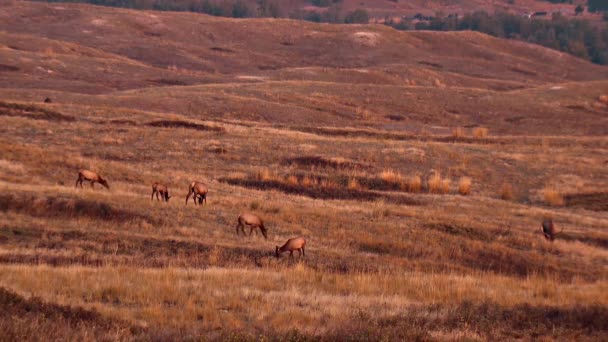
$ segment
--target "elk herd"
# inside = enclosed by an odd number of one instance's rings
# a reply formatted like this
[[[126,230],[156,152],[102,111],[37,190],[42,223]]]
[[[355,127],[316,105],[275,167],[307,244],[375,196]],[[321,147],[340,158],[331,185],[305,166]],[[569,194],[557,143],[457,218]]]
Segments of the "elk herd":
[[[239,230],[246,237],[245,226],[249,226],[250,230],[248,235],[250,236],[259,229],[266,240],[267,238],[267,230],[262,219],[258,215],[251,213],[242,213],[237,217],[236,234],[239,235]],[[299,257],[306,256],[304,251],[306,244],[306,240],[302,237],[290,238],[282,247],[276,246],[274,255],[278,258],[283,252],[290,252],[290,257],[293,257],[293,251],[299,251]],[[195,181],[190,183],[186,197],[186,206],[191,196],[195,205],[201,205],[206,203],[208,188],[205,184],[199,181]],[[90,182],[92,188],[94,188],[94,183],[99,183],[108,189],[110,188],[107,180],[97,173],[93,171],[83,169],[79,171],[75,186],[83,188],[82,184],[85,180]],[[167,186],[156,181],[152,186],[152,194],[151,199],[154,200],[155,195],[157,200],[168,202],[171,197]],[[551,219],[544,219],[541,224],[541,232],[546,239],[553,242],[558,233]]]
[[[258,215],[251,213],[241,213],[237,219],[236,234],[239,235],[239,229],[246,237],[245,226],[249,226],[250,230],[248,235],[250,236],[259,229],[266,240],[267,238],[267,230],[262,219]],[[299,257],[305,256],[304,249],[307,241],[302,237],[288,239],[284,246],[275,246],[275,255],[278,259],[283,252],[290,252],[290,257],[293,257],[293,251],[299,251]],[[206,203],[208,188],[205,184],[199,181],[195,181],[189,184],[188,194],[186,196],[186,206],[191,196],[195,205],[201,205]],[[90,182],[91,188],[94,188],[94,183],[99,183],[108,189],[110,188],[108,181],[96,172],[83,169],[78,171],[78,177],[75,184],[76,189],[80,185],[81,189],[85,180]],[[167,186],[155,181],[152,185],[152,190],[151,201],[156,196],[157,201],[161,201],[168,202],[171,197]]]

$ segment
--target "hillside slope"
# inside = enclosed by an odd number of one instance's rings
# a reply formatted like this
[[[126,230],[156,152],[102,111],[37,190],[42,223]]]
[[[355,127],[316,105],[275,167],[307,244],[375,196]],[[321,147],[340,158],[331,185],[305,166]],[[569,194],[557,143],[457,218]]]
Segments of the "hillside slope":
[[[592,64],[563,53],[529,44],[498,39],[474,32],[401,32],[379,25],[332,25],[273,19],[254,19],[238,20],[187,13],[138,11],[81,5],[20,2],[0,7],[0,74],[0,93],[8,99],[37,101],[47,96],[74,104],[115,105],[128,108],[167,111],[208,118],[244,119],[298,125],[314,122],[318,124],[384,127],[415,130],[431,125],[450,131],[451,127],[485,125],[497,132],[521,134],[542,130],[548,133],[605,134],[605,127],[595,123],[606,109],[595,101],[607,87],[605,83],[585,83],[608,79],[608,68]],[[547,125],[548,121],[558,118],[574,126]],[[564,88],[563,83],[568,83],[568,92],[561,91],[557,102],[553,94]],[[537,88],[534,98],[521,89]],[[386,117],[400,117],[398,124]],[[94,97],[77,94],[105,94]],[[136,92],[114,92],[141,89]]]

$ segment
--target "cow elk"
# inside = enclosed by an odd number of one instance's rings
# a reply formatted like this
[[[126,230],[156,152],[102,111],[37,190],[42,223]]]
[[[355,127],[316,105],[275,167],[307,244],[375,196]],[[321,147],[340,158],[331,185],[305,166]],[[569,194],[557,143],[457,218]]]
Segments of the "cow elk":
[[[290,239],[281,247],[276,246],[275,255],[278,259],[282,253],[286,252],[290,252],[290,257],[293,258],[293,251],[298,250],[300,254],[299,253],[299,257],[305,256],[305,249],[306,241],[303,237],[294,238]]]
[[[152,185],[152,194],[151,201],[152,199],[153,201],[155,194],[158,201],[159,199],[159,194],[163,201],[168,202],[169,200],[172,196],[169,195],[169,192],[167,186],[163,184],[156,182]]]
[[[189,191],[186,198],[186,203],[187,205],[189,199],[193,194],[193,197],[195,205],[197,204],[197,196],[198,198],[198,204],[203,204],[203,200],[206,205],[206,201],[208,190],[207,186],[203,183],[201,182],[195,181],[191,183],[189,187]]]
[[[263,235],[266,240],[267,238],[267,230],[264,225],[263,220],[258,216],[254,214],[250,213],[241,213],[238,218],[238,223],[236,227],[236,232],[238,236],[239,232],[239,228],[246,237],[246,234],[244,229],[245,225],[250,226],[250,232],[249,236],[251,236],[255,228],[259,228]],[[257,235],[257,229],[256,232]]]
[[[557,231],[551,219],[546,219],[542,222],[541,226],[541,230],[545,238],[550,241],[554,241],[555,238],[557,234],[562,233],[563,229],[558,232]]]
[[[93,171],[83,169],[78,171],[78,179],[76,180],[75,187],[78,187],[79,184],[82,189],[82,184],[84,180],[86,180],[90,182],[91,186],[91,188],[94,188],[94,183],[97,182],[99,183],[108,189],[110,188],[106,180],[101,176],[97,173]]]

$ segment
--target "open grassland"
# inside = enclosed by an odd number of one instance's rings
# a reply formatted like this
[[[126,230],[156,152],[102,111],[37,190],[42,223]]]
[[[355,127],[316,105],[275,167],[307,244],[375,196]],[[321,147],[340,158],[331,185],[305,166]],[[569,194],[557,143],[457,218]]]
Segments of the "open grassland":
[[[602,339],[606,334],[607,214],[595,201],[566,201],[560,207],[544,201],[545,188],[559,189],[567,199],[595,193],[603,204],[608,186],[602,171],[607,142],[605,138],[549,137],[538,140],[527,137],[486,137],[460,141],[441,136],[413,136],[406,140],[385,139],[382,135],[351,136],[309,133],[257,124],[196,121],[174,115],[140,112],[125,122],[111,109],[67,119],[60,106],[8,106],[14,115],[1,116],[3,158],[0,164],[0,285],[22,301],[33,296],[62,307],[95,310],[93,321],[65,315],[56,320],[77,320],[69,330],[48,330],[44,336],[116,338],[174,338],[249,339],[261,335],[280,338],[413,338],[447,340],[535,337]],[[265,219],[270,238],[236,236],[236,218],[241,211],[255,211]],[[275,259],[273,247],[296,235],[308,238],[307,256],[303,260]],[[111,189],[75,189],[76,171],[82,167],[98,170],[110,181]],[[206,182],[211,188],[207,206],[183,205],[189,182],[196,179]],[[550,216],[564,231],[553,244],[542,239],[539,221]],[[150,200],[152,181],[167,182],[173,197],[167,204]],[[4,322],[16,334],[33,335],[35,325]],[[513,201],[500,200],[499,188],[507,180],[513,189]],[[437,193],[430,189],[436,176],[450,180],[447,190]],[[113,329],[94,331],[95,320],[108,318]],[[459,195],[461,176],[469,178],[467,195]],[[421,186],[413,191],[408,182],[416,174]]]
[[[608,338],[608,189],[607,69],[546,49],[470,33],[397,32],[384,27],[319,25],[282,20],[235,20],[180,13],[139,12],[78,5],[19,2],[0,6],[0,309],[0,340],[177,340],[504,340],[604,340]],[[247,210],[263,217],[269,237],[236,235],[237,216]],[[298,235],[307,238],[306,258],[274,257],[275,247]],[[183,204],[191,181],[204,181],[209,186],[208,205]],[[74,188],[79,168],[97,170],[111,186]],[[167,184],[172,198],[166,203],[150,199],[153,181]],[[551,217],[560,232],[554,243],[544,240],[539,223]]]

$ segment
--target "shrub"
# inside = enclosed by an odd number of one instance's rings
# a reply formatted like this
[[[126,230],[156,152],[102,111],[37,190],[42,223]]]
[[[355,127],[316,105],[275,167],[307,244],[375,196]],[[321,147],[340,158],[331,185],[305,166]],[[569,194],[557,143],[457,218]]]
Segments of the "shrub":
[[[499,195],[501,199],[506,200],[513,200],[513,198],[514,198],[512,185],[509,183],[503,183],[500,188],[499,191]]]
[[[466,136],[464,128],[460,127],[456,127],[452,132],[452,136],[457,139],[458,138],[462,138]]]
[[[351,12],[345,17],[344,22],[347,24],[365,24],[369,22],[369,16],[366,10],[360,9],[358,9]]]
[[[406,185],[407,185],[407,191],[415,193],[420,192],[422,185],[421,177],[417,175],[412,176],[408,177]]]
[[[543,196],[546,203],[553,206],[560,206],[564,205],[565,202],[563,196],[556,188],[552,187],[545,187],[543,190]]]
[[[359,183],[356,178],[351,178],[348,183],[348,189],[353,190],[360,190],[361,188],[360,184]]]
[[[458,186],[458,190],[459,194],[463,195],[467,195],[470,194],[471,190],[471,186],[472,182],[471,178],[467,177],[461,177],[459,180]]]
[[[433,175],[429,179],[428,184],[429,192],[439,194],[445,194],[449,192],[451,181],[449,178],[442,178],[440,172],[435,171]]]
[[[472,133],[475,138],[484,138],[488,136],[489,130],[488,128],[484,127],[477,127],[475,128],[474,128]]]
[[[379,178],[387,182],[397,184],[402,184],[404,180],[404,177],[398,172],[391,169],[385,169],[379,174]]]

